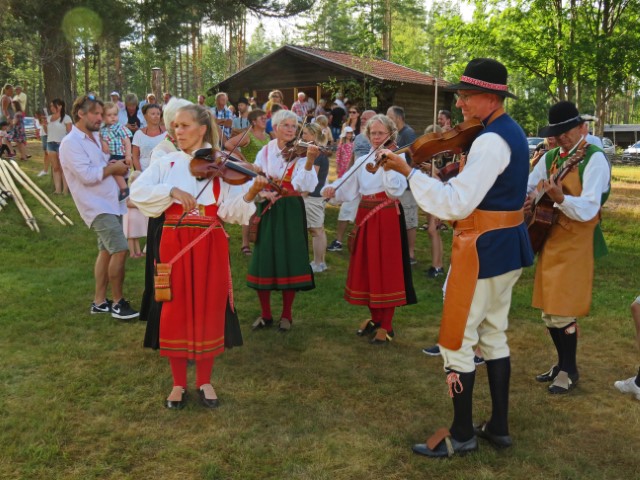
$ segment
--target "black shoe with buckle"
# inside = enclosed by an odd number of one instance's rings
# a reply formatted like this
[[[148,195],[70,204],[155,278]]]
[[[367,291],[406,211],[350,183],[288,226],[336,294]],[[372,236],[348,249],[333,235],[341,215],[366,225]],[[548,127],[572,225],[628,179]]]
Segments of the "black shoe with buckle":
[[[214,409],[219,407],[220,403],[218,398],[212,399],[210,399],[205,396],[205,392],[200,387],[198,390],[199,399],[203,406],[210,409]]]
[[[474,432],[477,436],[486,440],[490,443],[495,447],[501,449],[507,448],[512,446],[513,442],[509,435],[497,435],[492,433],[487,427],[487,422],[483,422],[483,423],[474,427]]]
[[[536,381],[543,383],[548,382],[554,381],[560,370],[558,365],[553,365],[550,369],[549,371],[540,374],[536,376]]]
[[[186,404],[187,393],[185,389],[182,389],[182,396],[181,400],[176,401],[174,400],[165,400],[165,406],[167,409],[176,410],[180,410],[184,408]]]

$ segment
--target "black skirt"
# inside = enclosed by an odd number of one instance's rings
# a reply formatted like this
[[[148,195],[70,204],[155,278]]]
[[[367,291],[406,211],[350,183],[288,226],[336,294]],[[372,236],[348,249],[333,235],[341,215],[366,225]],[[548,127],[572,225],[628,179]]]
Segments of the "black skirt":
[[[159,332],[162,303],[155,301],[154,292],[154,271],[155,261],[160,262],[159,255],[159,250],[164,222],[164,214],[156,218],[149,218],[147,238],[147,244],[145,271],[145,287],[142,298],[140,312],[140,320],[147,322],[143,345],[147,348],[151,348],[155,350],[159,349]]]

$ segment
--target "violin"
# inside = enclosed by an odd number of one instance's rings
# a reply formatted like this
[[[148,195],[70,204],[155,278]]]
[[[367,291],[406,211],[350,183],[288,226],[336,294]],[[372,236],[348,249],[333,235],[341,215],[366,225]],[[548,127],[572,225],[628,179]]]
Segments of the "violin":
[[[295,160],[306,156],[308,147],[315,146],[319,149],[321,153],[329,154],[331,152],[330,149],[324,146],[318,145],[312,142],[306,142],[299,140],[293,140],[286,143],[284,148],[281,151],[283,158],[286,162],[291,162]]]
[[[436,132],[431,133],[420,136],[411,144],[398,149],[392,152],[398,154],[409,152],[416,167],[421,168],[423,163],[428,163],[434,156],[445,153],[461,154],[467,150],[484,127],[481,121],[475,118],[472,118],[459,124],[449,131],[440,133]],[[367,164],[365,168],[371,173],[375,173],[385,162],[385,156],[381,155],[374,164]],[[450,167],[448,174],[451,178],[456,175],[453,174],[454,167]],[[443,172],[449,165],[442,170]]]
[[[259,175],[265,174],[256,172],[252,164],[233,156],[210,148],[203,148],[198,150],[194,153],[194,157],[190,162],[189,168],[192,175],[199,179],[209,179],[215,177],[220,177],[227,183],[233,185],[242,185]],[[271,180],[269,180],[269,185],[282,196],[286,195],[287,191],[279,185]]]

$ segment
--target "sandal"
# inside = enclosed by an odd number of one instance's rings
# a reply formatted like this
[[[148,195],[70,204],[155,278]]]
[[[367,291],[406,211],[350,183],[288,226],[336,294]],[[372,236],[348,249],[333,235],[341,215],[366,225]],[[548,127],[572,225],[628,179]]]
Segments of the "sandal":
[[[250,256],[252,253],[251,248],[248,246],[242,246],[241,248],[241,252],[246,256]]]

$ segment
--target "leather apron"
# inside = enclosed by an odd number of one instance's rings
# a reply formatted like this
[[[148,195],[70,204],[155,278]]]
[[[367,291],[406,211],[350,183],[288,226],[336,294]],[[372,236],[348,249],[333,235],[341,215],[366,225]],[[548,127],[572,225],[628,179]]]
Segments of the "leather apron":
[[[494,230],[515,227],[523,223],[524,219],[523,210],[511,211],[489,211],[477,209],[464,219],[454,222],[454,231],[450,272],[447,283],[438,343],[446,349],[457,351],[461,348],[465,330],[479,274],[479,258],[476,246],[477,239],[484,233]]]

